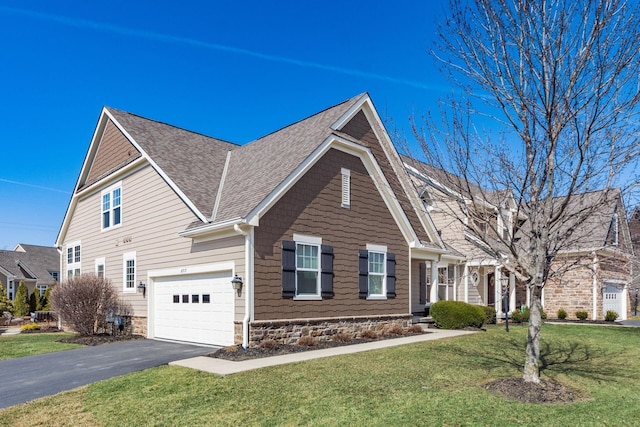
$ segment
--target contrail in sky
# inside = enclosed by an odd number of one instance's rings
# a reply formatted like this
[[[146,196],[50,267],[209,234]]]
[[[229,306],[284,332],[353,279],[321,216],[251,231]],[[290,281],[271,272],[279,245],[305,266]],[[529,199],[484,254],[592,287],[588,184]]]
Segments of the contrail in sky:
[[[25,186],[38,189],[56,192],[67,194],[71,194],[71,192],[53,188],[36,185],[28,183],[21,182],[9,180],[1,178],[0,177],[0,182],[2,182],[17,185]]]
[[[27,10],[0,6],[0,11],[6,12],[59,23],[64,25],[132,36],[153,40],[188,45],[201,48],[237,54],[275,62],[290,64],[302,67],[319,69],[343,74],[389,82],[434,91],[443,91],[441,87],[420,82],[352,69],[291,58],[276,55],[266,54],[251,50],[197,40],[189,38],[129,28],[87,20],[43,13]]]

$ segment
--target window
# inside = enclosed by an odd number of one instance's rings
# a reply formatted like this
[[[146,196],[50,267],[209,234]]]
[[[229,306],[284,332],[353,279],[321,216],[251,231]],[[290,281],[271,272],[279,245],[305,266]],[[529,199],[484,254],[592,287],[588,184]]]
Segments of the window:
[[[319,246],[315,245],[298,243],[296,246],[296,295],[319,295],[319,275],[320,271],[319,267]]]
[[[616,247],[619,243],[619,227],[618,214],[614,212],[613,219],[613,239],[612,244]]]
[[[44,295],[48,286],[46,285],[37,285],[37,288],[39,292],[40,297],[42,298]]]
[[[180,301],[180,296],[178,295],[173,295],[173,303],[179,303]]]
[[[14,283],[11,279],[8,284],[8,299],[13,302],[14,300]]]
[[[210,303],[210,294],[203,294],[202,297],[202,302],[205,303]]]
[[[131,293],[136,293],[135,281],[136,282],[136,252],[131,252],[129,253],[125,253],[123,257],[123,286],[124,292]]]
[[[81,246],[80,242],[75,242],[67,245],[67,267],[66,265],[67,278],[71,278],[79,276],[81,273]]]
[[[121,223],[121,194],[122,192],[121,183],[119,183],[114,186],[102,192],[102,229],[105,230],[119,226]]]
[[[368,256],[368,273],[369,277],[368,282],[368,290],[369,296],[385,296],[385,257],[385,253],[369,251]]]
[[[342,201],[341,206],[344,208],[350,208],[350,169],[341,168],[342,184],[341,188],[342,194]]]
[[[105,276],[105,259],[103,258],[99,258],[95,260],[95,273],[97,277],[104,278]]]
[[[294,241],[282,241],[282,298],[309,299],[333,298],[333,247],[322,244],[322,239],[317,237],[294,234]]]
[[[199,303],[199,294],[194,294],[193,293],[191,302],[194,303]]]
[[[59,272],[57,271],[49,271],[49,273],[53,279],[57,282],[59,282]]]
[[[359,297],[365,299],[383,299],[396,297],[395,286],[395,255],[387,251],[387,246],[374,245],[368,244],[366,250],[359,250],[359,263],[358,267],[359,275]]]

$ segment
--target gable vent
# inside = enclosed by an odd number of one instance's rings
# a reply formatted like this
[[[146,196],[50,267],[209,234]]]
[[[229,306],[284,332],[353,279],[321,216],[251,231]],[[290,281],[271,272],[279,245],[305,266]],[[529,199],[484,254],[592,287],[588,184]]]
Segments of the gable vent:
[[[342,180],[342,201],[341,206],[344,208],[350,208],[350,169],[341,168]]]

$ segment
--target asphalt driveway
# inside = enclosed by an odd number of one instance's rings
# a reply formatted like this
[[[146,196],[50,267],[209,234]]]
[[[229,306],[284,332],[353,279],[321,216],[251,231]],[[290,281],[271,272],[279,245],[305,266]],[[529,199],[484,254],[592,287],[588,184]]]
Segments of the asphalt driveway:
[[[145,339],[114,343],[71,350],[25,357],[0,361],[0,409],[64,391],[105,379],[154,367],[164,365],[177,360],[204,355],[213,352],[214,348]]]

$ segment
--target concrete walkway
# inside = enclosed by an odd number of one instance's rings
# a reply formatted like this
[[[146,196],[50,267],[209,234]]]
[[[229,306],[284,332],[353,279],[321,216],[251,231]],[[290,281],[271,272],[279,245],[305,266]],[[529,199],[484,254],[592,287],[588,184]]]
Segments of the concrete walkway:
[[[266,367],[299,362],[320,358],[354,353],[428,341],[471,334],[476,333],[473,331],[429,329],[425,334],[393,339],[389,339],[359,344],[349,345],[277,356],[261,358],[243,361],[233,361],[201,356],[170,362],[169,365],[185,367],[223,376]]]

